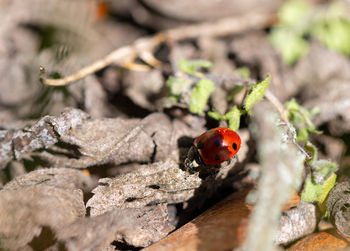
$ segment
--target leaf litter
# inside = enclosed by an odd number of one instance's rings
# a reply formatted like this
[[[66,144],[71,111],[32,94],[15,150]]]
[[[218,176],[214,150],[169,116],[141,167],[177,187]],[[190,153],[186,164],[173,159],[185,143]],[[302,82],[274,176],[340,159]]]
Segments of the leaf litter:
[[[153,32],[163,27],[175,27],[189,22],[179,16],[175,19],[152,11],[151,1],[110,4],[112,15],[132,20],[136,23],[121,22],[117,26],[115,20],[109,19],[101,22],[89,21],[82,26],[76,19],[86,21],[88,7],[84,1],[61,4],[56,0],[49,6],[38,0],[35,6],[45,6],[37,17],[31,8],[17,8],[22,1],[1,1],[0,6],[12,15],[1,15],[2,26],[0,30],[0,70],[2,74],[0,100],[0,187],[0,249],[27,249],[108,250],[146,247],[159,240],[209,206],[234,191],[257,182],[261,167],[257,162],[255,144],[261,140],[251,138],[251,118],[241,114],[240,124],[229,122],[235,129],[239,126],[243,144],[237,159],[213,173],[187,173],[182,164],[193,139],[207,129],[219,125],[227,126],[224,116],[231,111],[240,111],[244,94],[235,96],[228,102],[229,93],[236,86],[227,80],[224,86],[214,81],[215,90],[197,113],[206,112],[213,108],[222,115],[223,120],[219,122],[207,117],[188,113],[186,105],[191,101],[190,91],[193,86],[189,85],[178,103],[168,103],[165,77],[179,73],[178,63],[181,59],[212,60],[213,66],[204,73],[229,75],[243,66],[249,70],[251,78],[262,79],[271,73],[270,90],[283,102],[296,94],[299,103],[311,109],[317,105],[321,111],[312,122],[329,130],[328,138],[340,141],[343,146],[337,150],[325,143],[325,152],[318,154],[325,158],[334,156],[341,161],[348,145],[341,136],[349,132],[348,100],[349,64],[348,58],[328,50],[320,42],[311,41],[309,51],[292,68],[283,64],[281,56],[268,41],[265,31],[251,30],[242,34],[217,38],[205,36],[188,41],[170,42],[155,51],[155,56],[164,63],[161,67],[144,72],[109,67],[68,87],[49,88],[38,85],[39,62],[45,66],[46,74],[58,73],[65,76],[115,48],[129,43],[141,35],[149,33],[148,26]],[[297,206],[282,214],[275,243],[287,244],[314,231],[320,216],[314,204],[302,202]],[[346,193],[347,184],[339,183],[326,199],[331,221],[347,237],[347,198],[339,199],[339,194]],[[52,25],[57,33],[53,37],[65,45],[41,48],[42,32],[50,31]],[[62,17],[66,10],[78,6],[84,10],[77,16]],[[60,5],[56,14],[52,12],[54,5]],[[271,6],[280,6],[279,1],[271,1]],[[181,10],[182,15],[191,15],[191,11]],[[339,168],[346,173],[345,165]],[[257,219],[257,225],[265,221]],[[166,8],[160,12],[168,13]]]

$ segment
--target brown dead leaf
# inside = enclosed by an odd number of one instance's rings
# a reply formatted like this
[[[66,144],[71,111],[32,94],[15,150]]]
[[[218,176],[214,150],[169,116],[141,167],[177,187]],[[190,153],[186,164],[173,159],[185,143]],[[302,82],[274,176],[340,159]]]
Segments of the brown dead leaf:
[[[178,229],[162,240],[145,249],[145,251],[156,250],[227,250],[239,247],[243,242],[246,236],[250,215],[254,207],[250,206],[246,203],[246,195],[251,191],[251,187],[230,195],[230,196],[209,209],[195,219]],[[289,208],[296,206],[299,201],[299,197],[295,194],[284,208],[286,215],[294,217],[295,213],[287,213],[293,209]],[[299,210],[300,215],[296,218],[304,217],[301,214],[306,213],[310,215],[306,210]],[[280,224],[284,224],[286,221],[281,219]],[[303,235],[300,235],[295,238],[299,238]]]
[[[169,223],[167,209],[165,205],[158,205],[139,209],[115,209],[95,217],[89,217],[81,219],[59,230],[57,236],[59,241],[63,243],[68,250],[100,250],[109,246],[112,241],[116,241],[138,247],[145,247],[159,240],[167,235],[167,234],[175,228]]]
[[[160,113],[155,113],[150,115],[142,120],[134,119],[107,119],[85,120],[83,124],[71,127],[69,132],[60,137],[60,141],[76,147],[79,153],[77,157],[75,152],[70,153],[75,157],[61,156],[52,154],[48,152],[39,153],[38,155],[56,166],[62,166],[79,168],[83,168],[89,166],[110,163],[117,165],[122,163],[135,162],[147,162],[156,161],[166,157],[171,146],[168,142],[172,142],[172,126],[167,116]]]
[[[304,86],[301,93],[304,104],[307,108],[320,107],[320,114],[315,117],[314,122],[316,126],[329,122],[330,124],[331,133],[338,135],[350,131],[350,73],[350,64],[349,59],[339,53],[329,50],[315,41],[311,46],[309,53],[299,61],[295,68],[295,75],[298,84]]]
[[[315,205],[301,201],[296,207],[282,213],[280,220],[279,226],[279,230],[276,239],[275,237],[275,242],[279,244],[287,244],[292,242],[301,237],[311,233],[315,230],[317,223],[317,218],[319,217],[318,212]]]
[[[12,129],[0,131],[0,162],[3,167],[13,159],[21,160],[24,157],[36,156],[47,161],[53,166],[82,168],[94,165],[109,164],[119,165],[119,164],[136,162],[140,163],[145,162],[159,161],[168,157],[169,153],[178,148],[178,141],[181,137],[198,135],[197,131],[192,129],[182,122],[176,119],[172,124],[167,116],[161,113],[154,113],[143,119],[124,119],[120,118],[112,119],[90,119],[87,114],[77,109],[68,108],[59,116],[46,116],[33,125],[24,129]]]
[[[157,70],[158,69],[154,69],[149,71],[128,71],[125,75],[124,79],[125,91],[128,97],[136,104],[142,107],[153,111],[157,108],[156,105],[156,97],[160,92],[164,84],[164,80],[161,71]]]
[[[4,189],[0,191],[0,248],[12,250],[20,249],[30,242],[41,233],[44,226],[54,231],[68,224],[85,215],[85,209],[82,191],[78,189],[62,189],[42,184],[31,186],[19,186],[15,189]]]
[[[332,223],[336,226],[337,230],[345,236],[350,238],[350,195],[349,197],[350,191],[350,183],[347,176],[344,176],[340,181],[336,183],[336,184],[330,192],[328,196],[327,203],[327,211],[330,219]]]
[[[340,80],[334,79],[329,81],[327,85],[319,90],[317,96],[308,100],[304,105],[309,108],[318,107],[320,110],[320,114],[316,115],[314,121],[315,125],[320,125],[328,122],[330,130],[333,135],[341,135],[345,133],[350,131],[350,78],[347,80]],[[350,72],[350,66],[349,69]]]
[[[320,232],[309,235],[298,241],[289,248],[286,250],[291,251],[298,251],[302,250],[313,251],[319,251],[321,250],[330,251],[349,250],[347,249],[342,249],[349,246],[349,240],[346,239],[342,236],[334,229],[330,229],[330,230]]]
[[[87,203],[87,207],[91,208],[90,215],[99,215],[116,208],[141,208],[150,205],[162,203],[178,203],[186,201],[194,195],[195,189],[199,187],[202,181],[197,174],[191,175],[180,169],[176,161],[168,158],[167,160],[149,165],[145,165],[134,172],[120,175],[115,178],[105,178],[100,180],[100,185],[92,191],[94,195]]]
[[[173,152],[171,156],[165,160],[153,164],[140,166],[137,170],[129,173],[122,174],[113,179],[109,178],[100,179],[100,185],[92,191],[94,195],[87,203],[87,207],[91,208],[91,215],[98,215],[115,208],[141,208],[145,206],[161,203],[169,203],[171,204],[184,202],[191,199],[191,209],[199,208],[205,202],[207,198],[212,196],[219,188],[223,186],[224,182],[228,183],[232,181],[239,170],[234,171],[237,163],[234,159],[229,165],[226,163],[214,173],[206,173],[208,167],[203,167],[201,171],[192,175],[182,170],[177,160],[178,156],[178,152]],[[238,158],[244,161],[247,155],[248,149],[247,143],[249,138],[249,133],[246,129],[240,132],[243,142]],[[176,132],[182,135],[188,135],[190,130],[183,128],[182,134],[180,130]],[[180,123],[177,123],[177,128],[181,129]],[[176,139],[179,135],[174,135]]]
[[[4,130],[0,131],[0,167],[5,167],[7,163],[13,159],[21,159],[22,157],[30,155],[33,151],[44,148],[47,148],[58,142],[59,138],[64,135],[73,127],[80,125],[88,116],[88,115],[81,111],[76,109],[65,109],[61,115],[56,117],[45,116],[32,126],[23,129],[11,130]]]
[[[201,37],[198,41],[200,49],[200,54],[199,58],[205,59],[210,61],[214,65],[210,68],[210,72],[216,74],[228,75],[232,75],[233,70],[234,66],[231,60],[227,57],[228,53],[228,48],[227,44],[223,41],[218,39],[207,37]]]
[[[323,93],[323,89],[329,84],[330,84],[330,80],[334,80],[338,81],[350,79],[350,63],[347,57],[336,52],[328,49],[322,45],[318,42],[312,41],[308,54],[301,58],[295,67],[294,71],[297,82],[301,83],[304,87],[302,93],[303,99],[307,100],[318,96],[323,97],[319,94]]]
[[[94,118],[110,117],[112,113],[112,109],[108,106],[107,101],[107,96],[103,89],[101,85],[98,81],[96,77],[92,75],[93,76],[88,76],[84,81],[84,99],[85,111],[89,114]]]
[[[295,83],[293,73],[283,62],[281,58],[268,40],[265,33],[261,32],[248,32],[232,40],[231,45],[231,52],[237,56],[238,60],[242,62],[249,67],[252,75],[251,77],[257,78],[262,76],[264,79],[269,73],[273,77],[269,86],[269,89],[282,103],[291,97],[297,91],[299,86]],[[257,68],[260,72],[255,72]]]
[[[248,217],[251,211],[247,206],[245,202],[245,198],[250,189],[247,189],[234,194],[228,198],[209,209],[201,215],[177,230],[162,240],[145,249],[145,251],[158,250],[227,250],[238,247],[243,241],[245,237],[248,223]]]
[[[261,2],[252,1],[246,2],[228,0],[214,1],[199,0],[188,2],[190,1],[182,0],[174,2],[170,0],[166,0],[160,2],[156,0],[144,0],[145,4],[150,8],[160,13],[164,16],[177,19],[189,21],[200,21],[211,20],[224,17],[237,15],[241,15],[248,12],[271,12],[277,10],[278,6],[283,2],[279,0],[269,1],[265,0]]]
[[[43,185],[50,186],[62,189],[80,189],[86,192],[90,191],[95,184],[92,179],[81,171],[72,169],[64,168],[49,168],[45,169],[39,169],[18,177],[13,180],[5,185],[4,189],[11,190],[17,190],[23,187],[30,187],[39,185]]]

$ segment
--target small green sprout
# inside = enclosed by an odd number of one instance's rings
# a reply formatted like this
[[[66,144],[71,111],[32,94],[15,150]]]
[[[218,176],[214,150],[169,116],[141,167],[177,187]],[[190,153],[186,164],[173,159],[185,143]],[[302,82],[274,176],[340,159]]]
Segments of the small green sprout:
[[[251,115],[252,115],[252,110],[255,105],[263,98],[266,91],[269,85],[271,76],[269,74],[264,80],[256,84],[252,85],[252,87],[248,95],[245,100],[245,104],[244,107],[248,114]]]
[[[215,87],[213,81],[203,78],[197,82],[195,87],[192,91],[190,97],[189,109],[191,113],[203,114],[204,109],[212,92],[214,91]]]

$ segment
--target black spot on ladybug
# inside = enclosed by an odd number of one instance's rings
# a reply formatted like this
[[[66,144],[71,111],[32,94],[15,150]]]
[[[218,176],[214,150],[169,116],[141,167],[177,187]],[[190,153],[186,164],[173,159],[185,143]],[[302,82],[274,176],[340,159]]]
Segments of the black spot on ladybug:
[[[220,146],[220,140],[218,139],[216,139],[214,143],[216,146]]]
[[[204,145],[202,141],[199,141],[197,145],[198,150],[199,149],[203,149]]]
[[[232,146],[235,151],[237,150],[237,144],[235,143],[233,143]]]
[[[218,155],[216,155],[215,158],[216,161],[219,161],[220,160],[220,156]]]

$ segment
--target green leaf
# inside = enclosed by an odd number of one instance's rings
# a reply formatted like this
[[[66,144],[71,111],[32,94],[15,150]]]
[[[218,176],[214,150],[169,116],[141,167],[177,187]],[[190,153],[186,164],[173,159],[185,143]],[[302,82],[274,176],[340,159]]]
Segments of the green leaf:
[[[285,2],[281,8],[278,13],[279,21],[281,25],[287,25],[292,27],[295,29],[297,28],[301,33],[307,29],[307,25],[308,25],[307,21],[309,21],[308,18],[312,11],[312,7],[310,3],[306,1],[298,0],[290,0]]]
[[[237,131],[239,128],[240,124],[240,120],[241,112],[239,108],[235,105],[229,112],[224,115],[225,118],[229,120],[229,128],[235,131]]]
[[[219,120],[228,120],[229,122],[229,128],[235,131],[239,129],[240,123],[240,117],[242,113],[242,111],[236,106],[234,106],[229,112],[224,115],[218,114],[220,113],[214,112],[212,111],[208,112],[208,116],[209,116],[214,119]]]
[[[308,131],[309,133],[316,134],[323,134],[323,131],[315,129],[316,128],[310,127],[309,126]]]
[[[301,106],[298,104],[294,98],[292,98],[292,99],[286,102],[285,105],[286,109],[289,110],[300,110]]]
[[[235,70],[242,78],[249,78],[250,76],[250,71],[248,67],[240,67]]]
[[[213,111],[209,111],[208,114],[208,116],[216,120],[223,120],[225,119],[224,115],[222,115],[218,113]]]
[[[203,111],[211,94],[214,90],[215,88],[214,83],[210,80],[205,78],[198,81],[195,87],[192,91],[190,97],[190,101],[189,108],[190,112],[199,114],[203,114]]]
[[[270,32],[269,39],[273,46],[280,51],[284,62],[289,65],[293,65],[296,61],[308,52],[309,46],[308,42],[298,33],[291,29],[287,27],[276,27]]]
[[[314,182],[318,184],[322,184],[328,177],[338,169],[338,167],[337,163],[335,163],[329,160],[317,160],[312,166],[312,177]]]
[[[335,183],[337,177],[335,173],[332,173],[331,176],[326,179],[323,184],[318,184],[314,183],[311,177],[307,178],[301,195],[301,199],[306,202],[315,203],[316,201],[322,211],[325,212],[326,208],[324,203],[330,191],[333,187]]]
[[[212,63],[210,61],[204,60],[190,60],[180,59],[178,63],[179,70],[190,75],[201,77],[204,75],[197,70],[201,69],[199,68],[208,69],[212,67]]]
[[[288,111],[288,117],[291,122],[298,128],[297,135],[297,141],[305,141],[309,138],[309,134],[320,134],[324,132],[317,130],[312,122],[312,117],[319,112],[319,108],[314,108],[310,110],[307,109],[298,104],[295,100],[296,99],[291,99],[291,100],[285,103],[285,106]]]
[[[302,192],[301,199],[306,202],[313,202],[311,203],[317,202],[322,211],[325,212],[325,201],[329,192],[334,186],[336,180],[336,176],[335,172],[338,168],[337,164],[328,160],[316,160],[312,165],[312,175],[307,178]]]
[[[322,110],[318,107],[313,107],[310,111],[310,115],[313,116],[319,114],[321,111]]]
[[[311,35],[317,38],[329,48],[348,56],[350,55],[350,20],[343,19],[335,17],[333,18],[327,19],[319,22],[314,25],[312,29]]]
[[[269,85],[271,76],[269,74],[266,79],[258,83],[253,85],[251,90],[245,100],[245,110],[249,113],[247,114],[252,115],[252,110],[255,105],[263,98],[266,91]]]
[[[318,155],[317,148],[309,141],[307,141],[304,147],[306,151],[308,151],[311,155],[311,159],[307,160],[311,165],[313,165],[317,159],[317,153]]]
[[[305,141],[308,140],[309,136],[309,134],[307,128],[302,128],[297,131],[297,136],[296,141],[299,142]]]
[[[193,82],[189,79],[182,77],[169,77],[169,78],[166,83],[167,86],[169,87],[171,95],[178,96],[182,94],[185,91],[189,89],[192,83]]]

